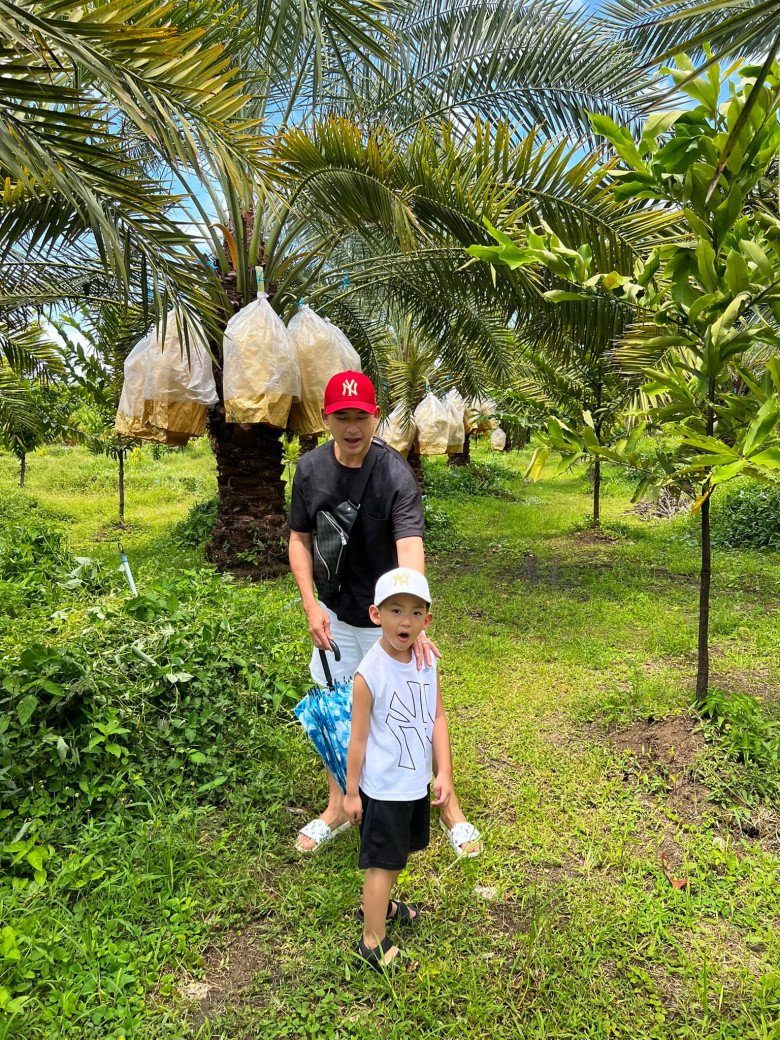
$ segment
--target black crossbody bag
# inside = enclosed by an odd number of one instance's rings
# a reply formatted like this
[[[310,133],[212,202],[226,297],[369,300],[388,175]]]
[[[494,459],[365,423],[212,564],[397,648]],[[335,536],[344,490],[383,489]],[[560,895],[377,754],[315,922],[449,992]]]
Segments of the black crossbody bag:
[[[314,582],[320,598],[333,600],[340,594],[344,572],[348,540],[358,514],[362,498],[379,453],[377,445],[373,441],[360,469],[360,475],[351,497],[329,510],[321,510],[316,514],[312,545]]]

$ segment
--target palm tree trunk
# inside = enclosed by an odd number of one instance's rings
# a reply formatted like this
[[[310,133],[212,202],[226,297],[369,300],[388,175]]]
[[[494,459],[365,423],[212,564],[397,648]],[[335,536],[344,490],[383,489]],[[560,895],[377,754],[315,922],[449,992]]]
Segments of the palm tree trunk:
[[[314,434],[312,435],[307,435],[299,436],[300,454],[301,456],[315,449],[318,445],[320,435]]]
[[[209,420],[210,441],[217,463],[218,509],[216,521],[206,548],[206,558],[220,569],[261,578],[277,577],[288,570],[284,486],[281,479],[283,465],[280,430],[259,424],[246,427],[224,421],[224,408],[218,405]]]
[[[471,461],[470,452],[470,439],[471,435],[467,432],[465,435],[463,451],[454,453],[448,456],[448,465],[452,467],[460,467],[470,465]]]
[[[278,577],[288,571],[285,486],[282,480],[283,451],[280,439],[282,431],[263,424],[242,425],[225,421],[222,379],[222,343],[211,343],[212,353],[218,363],[214,373],[219,402],[209,417],[209,436],[217,467],[218,510],[215,523],[205,549],[206,558],[221,570],[261,579]],[[236,271],[228,271],[221,280],[234,314],[246,303],[238,290]],[[266,287],[270,300],[275,292],[274,284]],[[251,213],[242,216],[251,229]],[[263,265],[264,255],[262,246],[259,261]]]
[[[124,463],[125,451],[120,449],[118,453],[118,487],[119,509],[119,519],[120,523],[124,524],[125,514],[125,496],[124,473]]]
[[[419,449],[419,445],[416,438],[411,447],[407,456],[407,460],[414,473],[420,493],[425,495],[425,481],[421,455]]]
[[[19,457],[20,459],[20,477],[19,484],[20,488],[24,488],[25,484],[26,474],[26,453],[22,452]]]

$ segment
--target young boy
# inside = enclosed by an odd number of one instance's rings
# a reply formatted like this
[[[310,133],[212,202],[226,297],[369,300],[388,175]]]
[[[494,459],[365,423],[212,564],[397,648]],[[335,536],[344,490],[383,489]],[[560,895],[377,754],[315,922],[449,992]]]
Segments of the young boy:
[[[364,657],[354,677],[351,734],[348,752],[345,810],[351,822],[360,824],[361,842],[359,865],[365,872],[362,908],[357,913],[365,925],[357,953],[375,970],[396,969],[406,956],[386,935],[387,923],[413,923],[419,915],[418,908],[390,899],[391,890],[410,853],[428,846],[430,822],[429,788],[433,757],[437,763],[434,806],[446,807],[453,793],[451,754],[447,722],[441,697],[436,659],[418,671],[412,649],[415,639],[431,624],[431,598],[427,580],[419,571],[399,567],[379,577],[369,615],[373,623],[382,627],[382,637]]]

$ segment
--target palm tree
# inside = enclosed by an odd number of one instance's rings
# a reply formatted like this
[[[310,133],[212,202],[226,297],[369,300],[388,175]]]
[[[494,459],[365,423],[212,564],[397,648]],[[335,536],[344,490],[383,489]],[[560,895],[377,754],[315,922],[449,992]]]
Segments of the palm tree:
[[[36,19],[38,46],[24,94],[8,104],[7,118],[32,95],[61,134],[24,141],[24,155],[0,154],[0,170],[13,171],[14,214],[0,215],[0,249],[17,273],[28,254],[37,284],[10,301],[49,303],[58,280],[67,285],[64,295],[101,301],[116,283],[137,287],[137,301],[160,312],[170,299],[208,323],[217,360],[225,316],[254,296],[253,266],[262,265],[278,311],[287,314],[300,294],[315,295],[319,308],[362,330],[365,365],[371,371],[371,327],[362,318],[376,302],[401,306],[474,386],[488,369],[498,381],[507,377],[507,320],[515,323],[544,310],[533,278],[502,278],[496,289],[485,274],[458,275],[463,245],[486,238],[480,222],[484,211],[503,220],[539,205],[580,226],[593,201],[564,176],[566,167],[580,167],[575,146],[539,145],[542,138],[571,131],[578,141],[588,132],[586,111],[602,112],[631,125],[650,101],[647,76],[633,70],[626,46],[588,23],[567,0],[542,0],[523,6],[435,0],[401,8],[354,0],[322,0],[308,5],[306,18],[284,0],[265,0],[225,21],[207,0],[158,16],[114,0],[93,10],[66,3],[56,22],[29,8],[0,7],[14,17],[13,47],[20,48],[27,23]],[[259,426],[246,431],[226,422],[217,409],[210,426],[223,502],[212,546],[221,563],[270,542],[270,570],[278,570],[283,513],[278,432]],[[158,188],[148,172],[155,163],[184,194],[200,158],[222,218],[209,236],[221,278],[212,277],[195,244],[174,218],[177,196]],[[274,155],[242,119],[263,117],[281,127],[281,149]],[[167,89],[162,53],[189,71]],[[48,53],[79,72],[48,79]],[[513,122],[494,130],[475,123],[511,111]],[[228,58],[237,54],[248,76],[242,87]],[[50,185],[43,173],[53,158],[63,172]],[[295,120],[311,128],[311,142],[288,128]],[[31,153],[32,188],[17,175],[28,160]],[[198,194],[189,189],[189,203],[209,220]],[[87,10],[72,34],[60,25]],[[352,290],[341,292],[341,278],[352,272]],[[350,306],[358,290],[371,307]],[[96,19],[109,31],[94,34]]]

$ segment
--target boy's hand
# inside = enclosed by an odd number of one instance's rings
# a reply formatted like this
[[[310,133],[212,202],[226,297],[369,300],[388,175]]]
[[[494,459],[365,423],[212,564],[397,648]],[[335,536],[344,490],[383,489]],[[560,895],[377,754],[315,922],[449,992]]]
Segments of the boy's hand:
[[[435,778],[434,785],[435,798],[432,804],[436,807],[446,807],[454,794],[454,786],[452,776],[448,774],[440,774]]]
[[[362,816],[362,803],[359,795],[347,795],[344,800],[344,809],[349,821],[355,825],[361,824]]]

